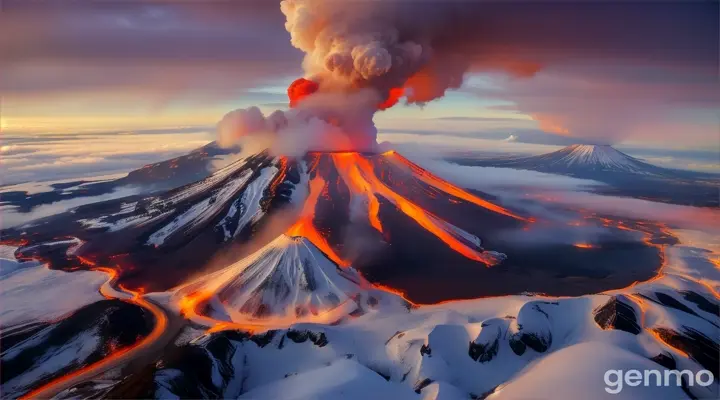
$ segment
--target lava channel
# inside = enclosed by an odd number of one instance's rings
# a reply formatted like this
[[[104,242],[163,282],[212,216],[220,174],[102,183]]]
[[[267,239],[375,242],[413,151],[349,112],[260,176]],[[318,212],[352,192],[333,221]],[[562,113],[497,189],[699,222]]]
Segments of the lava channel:
[[[457,238],[456,235],[462,236],[469,241],[473,239],[470,235],[456,228],[398,194],[381,182],[374,172],[372,164],[358,153],[334,153],[332,157],[335,165],[351,191],[361,190],[354,195],[366,195],[369,201],[368,212],[368,219],[373,227],[381,226],[378,216],[379,204],[373,205],[377,200],[374,195],[378,194],[389,200],[403,213],[414,220],[426,230],[434,235],[455,251],[470,259],[484,263],[489,266],[497,264],[501,259],[495,254],[478,251]]]
[[[326,181],[318,175],[309,182],[309,194],[298,219],[295,224],[286,231],[286,235],[291,236],[300,236],[306,238],[325,254],[334,262],[339,266],[346,267],[351,264],[347,261],[342,259],[331,247],[326,240],[313,224],[315,212],[319,197],[326,185]]]
[[[517,215],[506,209],[476,196],[432,174],[426,170],[413,163],[406,158],[396,152],[391,150],[382,154],[387,158],[397,163],[399,163],[411,169],[414,177],[427,184],[448,194],[495,212],[520,220],[528,222],[533,221]]]

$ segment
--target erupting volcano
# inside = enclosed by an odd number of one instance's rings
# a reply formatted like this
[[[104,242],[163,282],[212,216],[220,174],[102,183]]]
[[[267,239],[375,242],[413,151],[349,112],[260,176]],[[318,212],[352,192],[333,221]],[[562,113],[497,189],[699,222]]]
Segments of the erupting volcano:
[[[0,342],[0,390],[6,398],[180,398],[329,399],[370,397],[383,399],[512,398],[574,399],[607,396],[598,377],[609,371],[646,371],[703,368],[717,383],[719,307],[717,231],[705,237],[676,215],[663,218],[623,209],[627,199],[596,198],[596,191],[644,194],[632,207],[652,207],[648,194],[673,202],[698,175],[656,167],[606,146],[575,145],[546,155],[497,160],[454,159],[461,164],[526,169],[604,181],[589,188],[567,179],[517,179],[498,168],[459,168],[440,159],[405,158],[389,143],[379,144],[374,116],[393,107],[425,105],[462,86],[466,76],[483,81],[466,94],[491,86],[490,98],[510,100],[517,112],[539,119],[566,119],[552,104],[576,86],[593,91],[591,113],[569,106],[583,124],[568,124],[567,134],[592,124],[592,133],[602,130],[603,120],[645,116],[632,109],[606,113],[602,102],[623,97],[625,87],[642,94],[647,82],[635,83],[623,75],[653,76],[653,85],[696,58],[687,51],[658,54],[665,49],[703,48],[701,38],[639,19],[658,11],[682,23],[702,19],[664,7],[600,7],[596,4],[514,5],[496,1],[408,1],[280,0],[291,45],[303,53],[302,75],[287,86],[287,103],[269,114],[258,107],[231,110],[217,124],[217,140],[187,155],[145,166],[117,180],[29,182],[0,193],[0,208],[33,214],[0,231]],[[201,80],[209,89],[269,91],[290,58],[263,24],[274,19],[263,1],[220,4],[217,12],[199,4],[108,7],[79,4],[71,11],[89,17],[87,25],[58,8],[9,10],[21,37],[37,14],[44,32],[61,52],[49,51],[42,40],[25,40],[22,52],[52,64],[62,51],[116,60],[106,48],[121,48],[120,59],[144,60],[150,49],[172,80],[142,79],[145,69],[130,68],[121,86],[139,78],[141,92],[154,82],[164,97],[174,82],[212,68],[213,75]],[[75,172],[75,161],[63,162],[68,148],[84,141],[72,133],[57,151],[41,151],[45,138],[23,138],[22,129],[2,150],[20,178],[37,176],[32,160],[42,160],[40,171],[54,169],[53,157],[63,157],[58,177]],[[624,398],[718,398],[717,387],[707,389],[680,372],[676,388],[631,385],[627,374]],[[101,171],[150,156],[147,149],[106,149],[110,135],[102,133],[93,149]],[[553,92],[536,107],[532,87],[525,91],[499,75],[529,78]],[[604,62],[626,58],[636,67],[641,57],[664,69],[647,74]],[[717,206],[716,178],[704,177],[696,198]],[[717,213],[660,208],[686,215],[710,225]],[[151,129],[168,140],[192,142],[181,130]],[[663,106],[686,100],[681,86],[668,85],[678,95],[662,99]],[[94,46],[84,33],[97,32],[111,46]],[[91,73],[82,88],[108,86]],[[691,82],[702,87],[702,70],[693,66]],[[641,397],[633,389],[674,389]],[[629,131],[644,131],[645,125],[624,122]],[[72,68],[60,70],[76,86]],[[602,85],[576,78],[588,73]],[[475,121],[473,113],[448,119]],[[588,68],[588,53],[602,66]],[[141,40],[151,31],[158,41]],[[170,153],[184,147],[162,145]],[[629,97],[643,105],[642,95]]]
[[[614,244],[590,247],[573,245],[526,247],[511,238],[510,232],[534,230],[536,217],[526,216],[503,205],[499,201],[481,192],[466,190],[442,179],[394,151],[361,154],[361,152],[308,152],[302,157],[272,156],[266,151],[240,159],[205,179],[159,195],[115,200],[83,207],[51,218],[46,223],[5,231],[5,237],[26,238],[16,255],[22,259],[47,259],[55,269],[89,269],[106,265],[119,271],[119,283],[131,289],[142,287],[146,292],[164,291],[188,282],[188,275],[204,269],[210,272],[253,256],[271,276],[280,277],[268,265],[278,267],[279,264],[263,259],[275,251],[260,251],[277,237],[300,238],[315,249],[307,257],[291,251],[293,261],[283,261],[284,265],[307,266],[303,258],[312,258],[323,265],[334,264],[340,270],[351,268],[368,284],[361,287],[383,286],[403,293],[412,302],[431,303],[451,299],[515,293],[526,290],[564,295],[624,286],[652,272],[659,262],[658,250],[639,240],[622,239]],[[593,277],[608,268],[624,265],[631,258],[619,256],[633,253],[635,260],[641,260],[623,272],[613,272],[612,278],[600,281]],[[573,281],[561,284],[554,276],[558,271],[572,271]],[[71,254],[65,250],[68,242],[76,246]],[[319,254],[328,261],[324,264],[317,260]],[[253,314],[263,315],[263,311],[250,311]],[[232,287],[244,291],[243,285]],[[272,286],[282,281],[263,284]]]

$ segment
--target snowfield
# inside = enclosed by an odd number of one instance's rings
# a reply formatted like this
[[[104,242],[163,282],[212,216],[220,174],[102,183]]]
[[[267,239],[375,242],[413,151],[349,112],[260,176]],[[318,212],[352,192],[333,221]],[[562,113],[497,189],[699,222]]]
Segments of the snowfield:
[[[155,328],[166,327],[167,347],[161,342],[153,351],[93,381],[64,390],[67,397],[298,399],[542,399],[718,399],[720,390],[720,230],[703,227],[703,231],[669,228],[680,243],[662,245],[663,264],[652,279],[602,293],[572,297],[524,294],[417,305],[404,298],[402,293],[376,285],[336,256],[319,231],[289,228],[255,252],[214,272],[200,274],[201,264],[157,293],[143,294],[123,290],[99,271],[58,272],[36,262],[18,262],[14,247],[0,245],[0,322],[4,347],[0,353],[4,376],[2,392],[12,398],[108,356],[122,344],[129,346]],[[238,240],[270,214],[272,201],[304,208],[302,200],[314,192],[310,173],[307,164],[292,165],[262,156],[254,160],[251,168],[238,160],[205,179],[160,195],[118,202],[107,215],[78,214],[79,237],[46,235],[48,242],[31,243],[33,233],[20,232],[17,241],[33,251],[69,245],[66,257],[92,241],[91,228],[135,236],[142,251],[159,259],[186,245],[184,240],[201,231],[206,247]],[[614,395],[605,377],[608,370],[710,371],[714,378],[711,385],[695,385],[687,380],[671,387],[626,385]],[[367,176],[355,183],[365,188],[347,197],[349,219],[369,224],[374,195],[408,214],[421,209]],[[434,235],[443,234],[473,255],[500,260],[506,255],[481,249],[478,237],[428,212],[426,217],[412,220]],[[632,168],[632,163],[601,147],[578,147],[563,161],[612,168]],[[127,302],[130,297],[153,303],[168,313],[168,324],[155,323],[147,309]],[[331,193],[316,190],[315,203]],[[664,217],[670,225],[695,226]],[[437,282],[432,279],[426,286],[430,294]],[[452,267],[443,257],[438,268]]]
[[[229,240],[235,236],[246,226],[259,220],[264,214],[260,205],[263,194],[275,176],[279,172],[278,168],[271,166],[263,169],[259,177],[252,181],[245,189],[241,197],[232,204],[226,216],[216,225],[223,230],[225,240]],[[239,217],[235,230],[230,229],[231,222],[237,213]]]
[[[27,262],[18,262],[12,254],[15,248],[10,246],[0,246],[0,326],[5,327],[31,321],[52,320],[69,313],[83,306],[103,299],[99,292],[99,288],[108,279],[104,273],[93,271],[85,271],[67,272],[48,269],[46,266],[33,261]]]
[[[676,231],[682,244],[666,248],[666,264],[656,279],[602,294],[561,298],[538,296],[508,296],[403,308],[389,306],[387,302],[341,318],[335,323],[299,323],[286,328],[261,329],[253,336],[230,330],[204,334],[183,348],[207,359],[211,370],[197,371],[189,359],[177,358],[156,372],[153,392],[159,397],[213,397],[255,399],[334,399],[338,398],[419,399],[651,399],[718,398],[718,343],[720,320],[717,312],[720,271],[711,261],[718,259],[718,236],[696,231]],[[665,387],[624,385],[619,393],[610,395],[604,376],[607,370],[670,370],[711,371],[716,378],[710,386]],[[209,277],[207,282],[229,282],[224,278],[238,276],[238,270],[255,269],[257,265],[236,265]],[[234,286],[237,296],[244,295],[244,285]],[[267,263],[261,271],[268,276],[273,266]],[[258,296],[257,288],[274,285],[259,285],[247,289]],[[284,263],[278,263],[285,275],[289,273]]]
[[[558,162],[570,166],[577,165],[581,166],[596,165],[607,170],[614,170],[631,172],[636,173],[646,173],[643,168],[646,164],[637,159],[624,154],[616,150],[610,146],[600,145],[573,145]]]
[[[720,328],[718,309],[720,234],[688,230],[675,230],[681,244],[665,248],[666,264],[655,279],[602,294],[560,298],[518,295],[451,302],[413,307],[398,296],[372,287],[351,269],[340,269],[306,240],[282,236],[244,260],[174,291],[149,295],[155,302],[178,301],[185,294],[203,289],[218,295],[207,302],[213,307],[198,310],[197,318],[173,354],[163,357],[144,384],[149,397],[164,398],[318,399],[359,398],[436,400],[441,399],[649,399],[718,398],[717,372]],[[100,273],[51,271],[34,263],[19,263],[11,256],[15,248],[2,246],[2,325],[55,317],[100,298],[98,288],[107,277]],[[59,347],[52,347],[27,371],[2,385],[5,391],[22,392],[38,377],[56,373],[67,364],[78,363],[98,348],[98,336],[86,330]],[[716,378],[710,386],[692,385],[663,387],[624,385],[619,393],[610,395],[604,376],[608,370],[665,370],[711,371]],[[342,309],[329,320],[291,323],[303,306],[306,310]],[[16,352],[40,346],[47,328],[1,355],[12,363]],[[214,324],[224,321],[253,328],[252,335],[233,328],[204,332]],[[124,380],[83,387],[84,393],[96,386],[104,392],[122,387]],[[38,294],[46,298],[42,312],[36,308]],[[270,313],[256,313],[258,306]],[[348,303],[350,308],[336,307]]]
[[[175,219],[165,226],[151,235],[146,244],[158,246],[162,245],[168,237],[182,229],[192,229],[192,227],[203,223],[218,213],[229,199],[240,191],[252,174],[252,171],[248,170],[238,177],[229,181],[211,196],[195,204],[189,209],[175,218]],[[178,198],[183,196],[177,195]]]

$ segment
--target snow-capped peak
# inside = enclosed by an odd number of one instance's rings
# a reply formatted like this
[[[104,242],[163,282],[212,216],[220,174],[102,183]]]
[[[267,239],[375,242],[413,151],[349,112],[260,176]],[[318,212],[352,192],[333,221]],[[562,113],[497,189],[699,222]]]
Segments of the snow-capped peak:
[[[645,163],[621,152],[609,145],[578,145],[569,146],[551,154],[555,156],[557,163],[561,163],[569,166],[599,169],[613,171],[640,172],[647,167]]]
[[[313,320],[321,314],[343,316],[363,309],[368,298],[362,294],[377,292],[354,268],[341,268],[329,259],[310,241],[302,237],[281,235],[256,252],[221,270],[203,277],[178,289],[177,294],[181,297],[201,293],[209,294],[206,299],[208,306],[206,311],[212,318],[235,322],[251,320],[263,320],[267,321],[286,319],[294,321]],[[370,302],[376,303],[380,299],[376,298]]]

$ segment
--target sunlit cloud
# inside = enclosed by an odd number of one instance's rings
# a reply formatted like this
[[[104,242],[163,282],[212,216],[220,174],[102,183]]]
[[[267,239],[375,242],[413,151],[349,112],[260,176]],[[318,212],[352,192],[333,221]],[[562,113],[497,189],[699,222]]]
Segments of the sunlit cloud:
[[[179,127],[180,133],[174,133],[169,129],[162,133],[124,132],[126,133],[108,132],[104,134],[75,134],[36,136],[19,136],[4,138],[14,144],[3,145],[0,166],[2,170],[2,185],[20,182],[88,176],[113,172],[127,172],[147,164],[185,154],[210,142],[214,136],[212,129],[208,128],[192,132],[183,132]]]

